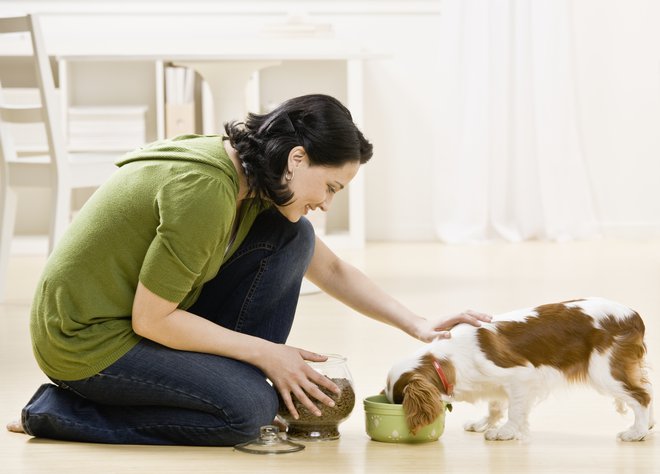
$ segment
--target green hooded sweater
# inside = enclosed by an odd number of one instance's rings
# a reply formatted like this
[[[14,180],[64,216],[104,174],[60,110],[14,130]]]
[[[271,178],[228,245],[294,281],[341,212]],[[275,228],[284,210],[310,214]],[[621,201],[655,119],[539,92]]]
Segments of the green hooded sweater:
[[[33,349],[37,362],[46,375],[59,380],[79,380],[96,374],[115,362],[141,339],[132,329],[131,312],[138,281],[154,293],[186,310],[196,301],[203,284],[214,277],[221,266],[242,242],[263,205],[257,202],[245,203],[241,207],[236,235],[232,242],[231,235],[237,207],[238,174],[224,148],[221,136],[188,135],[153,143],[129,153],[116,162],[119,168],[108,181],[97,190],[82,208],[49,258],[37,288],[31,311],[31,333]]]

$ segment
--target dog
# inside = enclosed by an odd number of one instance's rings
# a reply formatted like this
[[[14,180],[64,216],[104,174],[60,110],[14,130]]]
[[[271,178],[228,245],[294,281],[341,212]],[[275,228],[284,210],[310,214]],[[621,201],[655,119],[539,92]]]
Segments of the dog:
[[[492,322],[476,327],[465,323],[451,329],[451,338],[437,340],[424,346],[410,357],[395,364],[388,373],[385,395],[391,403],[402,404],[410,430],[414,434],[422,427],[432,422],[444,409],[444,403],[488,401],[488,413],[484,418],[464,425],[464,430],[483,433],[487,440],[525,439],[529,436],[528,416],[534,403],[541,400],[557,385],[565,383],[581,383],[592,386],[600,393],[614,397],[617,411],[624,413],[627,405],[635,413],[634,425],[617,435],[621,441],[642,441],[653,426],[652,401],[652,387],[648,380],[645,360],[644,323],[638,313],[621,304],[601,298],[585,298],[514,311],[493,317]],[[506,415],[508,408],[508,419],[499,427],[498,422]]]

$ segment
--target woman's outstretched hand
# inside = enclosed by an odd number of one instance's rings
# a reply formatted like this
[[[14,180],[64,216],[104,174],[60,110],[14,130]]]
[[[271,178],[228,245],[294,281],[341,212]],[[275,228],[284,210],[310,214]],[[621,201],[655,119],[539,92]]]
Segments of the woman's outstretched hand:
[[[339,388],[332,381],[309,366],[305,361],[322,362],[328,359],[324,356],[302,349],[280,344],[276,344],[259,366],[277,389],[284,403],[291,414],[295,419],[299,419],[299,414],[294,405],[294,397],[313,414],[320,417],[321,411],[311,399],[315,399],[330,407],[334,406],[334,401],[319,388],[322,387],[334,393],[339,393]]]
[[[493,319],[490,315],[472,310],[467,310],[460,313],[447,317],[441,317],[429,320],[422,320],[417,327],[416,337],[423,342],[430,342],[439,338],[451,338],[450,329],[456,325],[462,323],[466,323],[475,326],[480,326],[482,322],[489,322]]]

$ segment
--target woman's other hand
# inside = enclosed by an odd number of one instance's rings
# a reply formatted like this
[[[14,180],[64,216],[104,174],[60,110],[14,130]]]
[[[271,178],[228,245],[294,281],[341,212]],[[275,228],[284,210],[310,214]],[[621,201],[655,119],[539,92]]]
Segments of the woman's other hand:
[[[321,412],[312,399],[315,399],[330,407],[334,406],[334,401],[320,389],[322,387],[334,393],[339,393],[339,388],[330,379],[316,371],[304,361],[320,362],[327,361],[327,357],[302,349],[280,344],[275,344],[273,349],[259,365],[278,391],[284,403],[291,414],[296,420],[300,417],[294,405],[294,397],[313,414],[320,416]]]

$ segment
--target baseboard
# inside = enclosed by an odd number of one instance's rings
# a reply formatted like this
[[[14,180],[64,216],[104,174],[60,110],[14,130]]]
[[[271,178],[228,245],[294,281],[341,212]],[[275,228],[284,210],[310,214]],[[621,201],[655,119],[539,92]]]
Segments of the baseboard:
[[[604,237],[611,238],[631,240],[650,239],[660,238],[660,224],[650,223],[641,223],[632,222],[628,223],[605,223],[601,224],[602,233]]]

